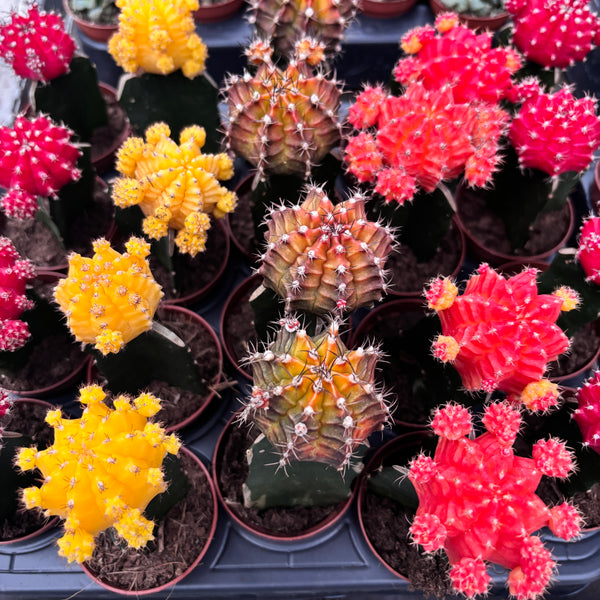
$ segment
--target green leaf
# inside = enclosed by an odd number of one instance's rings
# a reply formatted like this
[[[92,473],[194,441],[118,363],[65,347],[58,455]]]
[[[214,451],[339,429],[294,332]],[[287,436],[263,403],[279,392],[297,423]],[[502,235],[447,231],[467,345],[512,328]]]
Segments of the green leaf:
[[[145,517],[156,522],[163,518],[173,506],[186,497],[190,489],[189,481],[181,467],[181,459],[179,455],[167,454],[163,462],[162,468],[168,487],[166,491],[154,497],[147,506],[144,512]]]

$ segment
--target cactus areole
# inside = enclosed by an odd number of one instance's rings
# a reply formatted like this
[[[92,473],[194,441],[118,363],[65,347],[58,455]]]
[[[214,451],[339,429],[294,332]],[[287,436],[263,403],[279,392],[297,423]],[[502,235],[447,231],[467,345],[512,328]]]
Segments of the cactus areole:
[[[376,364],[380,354],[377,348],[370,346],[348,350],[339,337],[339,323],[335,320],[321,333],[311,339],[295,317],[289,316],[280,320],[280,328],[275,337],[263,350],[249,354],[248,361],[252,366],[254,382],[251,396],[241,416],[243,421],[251,419],[279,451],[281,467],[293,460],[309,460],[327,463],[340,470],[347,467],[355,449],[372,433],[383,428],[390,414],[383,392],[376,387],[374,380]]]

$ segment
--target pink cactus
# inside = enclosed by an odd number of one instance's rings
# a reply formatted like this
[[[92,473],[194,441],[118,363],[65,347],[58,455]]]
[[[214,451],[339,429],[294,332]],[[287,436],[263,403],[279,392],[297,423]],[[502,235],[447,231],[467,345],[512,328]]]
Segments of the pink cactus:
[[[469,102],[474,100],[495,103],[509,96],[513,86],[511,77],[521,66],[520,56],[511,47],[502,47],[492,48],[492,34],[488,32],[477,34],[471,29],[459,23],[458,16],[452,13],[445,13],[436,18],[435,29],[428,25],[412,29],[403,36],[401,44],[402,48],[409,56],[401,59],[395,66],[394,73],[395,80],[405,86],[414,81],[421,81],[427,89],[438,89],[447,83],[453,85],[454,100],[459,103]]]
[[[566,297],[563,289],[560,294],[538,295],[535,269],[527,269],[507,279],[486,264],[481,264],[476,274],[471,276],[462,295],[458,295],[458,288],[447,278],[439,278],[433,281],[426,292],[429,308],[437,311],[442,327],[442,333],[433,343],[433,354],[444,362],[451,362],[460,375],[466,390],[490,392],[496,390],[504,392],[515,402],[519,401],[532,410],[546,410],[558,402],[558,386],[543,378],[547,364],[569,348],[569,339],[555,323],[561,311],[573,308],[573,294]]]
[[[35,268],[29,260],[22,260],[11,241],[5,237],[0,237],[0,351],[13,351],[23,346],[30,336],[27,324],[18,319],[23,312],[33,307],[33,302],[26,297],[25,290],[27,282],[35,276]]]
[[[600,286],[600,217],[592,216],[585,220],[580,230],[578,247],[576,256],[588,280]]]
[[[600,119],[596,114],[596,101],[589,97],[578,99],[565,87],[554,93],[535,93],[525,100],[510,126],[509,138],[519,157],[520,165],[524,168],[536,168],[554,177],[568,171],[581,171],[586,170],[593,159],[593,153],[600,145]]]
[[[22,219],[33,217],[38,207],[37,196],[52,197],[68,182],[77,180],[81,174],[75,164],[81,153],[77,146],[71,142],[72,132],[67,128],[55,125],[50,119],[41,115],[30,121],[23,115],[18,115],[15,121],[14,128],[0,127],[0,186],[8,189],[8,193],[2,198],[3,209],[7,216]]]
[[[398,97],[383,94],[381,88],[368,88],[358,95],[356,102],[350,109],[349,117],[351,124],[358,128],[375,124],[378,132],[363,131],[349,139],[345,153],[348,169],[360,182],[374,182],[376,192],[383,196],[387,202],[395,201],[401,204],[411,199],[418,188],[431,193],[441,181],[453,179],[464,172],[467,183],[481,187],[489,181],[498,164],[498,142],[508,122],[508,114],[494,105],[478,102],[456,103],[451,85],[430,91],[419,81],[410,84],[405,93]],[[371,103],[374,97],[381,101],[375,108]]]
[[[577,390],[576,396],[578,403],[578,407],[574,413],[574,417],[582,433],[584,443],[600,454],[600,371],[597,371],[585,381],[582,387]]]
[[[450,575],[454,588],[470,597],[487,592],[490,578],[486,571],[486,562],[496,563],[510,570],[508,577],[509,590],[518,600],[535,599],[545,591],[556,565],[540,538],[530,535],[544,525],[566,540],[579,534],[582,519],[576,509],[566,503],[549,509],[535,493],[542,476],[565,477],[574,468],[571,454],[562,443],[551,438],[534,444],[532,458],[516,456],[512,448],[521,424],[520,412],[506,403],[498,402],[486,407],[483,419],[486,432],[473,438],[471,419],[467,409],[458,405],[449,405],[437,410],[431,426],[439,438],[434,458],[421,454],[410,464],[409,477],[419,497],[419,506],[410,531],[415,542],[423,546],[426,553],[444,548],[451,566]]]
[[[13,14],[10,22],[0,26],[0,52],[5,61],[12,66],[16,74],[22,78],[45,82],[55,78],[67,72],[76,47],[74,41],[66,31],[62,17],[56,14],[39,11],[38,6],[34,3],[25,15]]]
[[[579,61],[583,61],[594,45],[600,44],[600,19],[590,11],[587,0],[505,0],[504,7],[511,14],[514,26],[513,43],[529,60],[545,67],[565,68]]]

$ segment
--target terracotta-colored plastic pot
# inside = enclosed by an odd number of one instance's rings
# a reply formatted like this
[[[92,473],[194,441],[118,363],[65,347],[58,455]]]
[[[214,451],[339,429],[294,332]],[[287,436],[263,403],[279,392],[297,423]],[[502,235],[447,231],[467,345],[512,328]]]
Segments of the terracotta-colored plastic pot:
[[[130,596],[138,596],[158,593],[173,587],[187,577],[199,564],[206,553],[214,536],[217,527],[218,507],[214,485],[210,473],[198,457],[191,451],[185,447],[181,447],[180,452],[186,455],[192,459],[198,470],[202,472],[208,484],[212,498],[212,515],[211,524],[204,545],[198,548],[198,554],[192,563],[188,565],[182,573],[174,579],[162,585],[150,589],[136,590],[122,589],[106,583],[92,574],[87,565],[84,563],[80,565],[84,572],[94,581],[104,588],[121,595]]]
[[[71,8],[68,0],[63,0],[63,10],[73,21],[79,30],[91,40],[104,43],[108,42],[109,38],[118,30],[118,24],[108,25],[97,24],[83,19],[76,15]]]
[[[231,17],[241,11],[244,4],[244,0],[224,0],[224,1],[206,5],[201,5],[198,9],[193,12],[194,19],[199,23],[211,23],[225,20]]]
[[[408,12],[414,7],[418,0],[360,0],[359,7],[359,12],[369,17],[382,18],[398,17]]]
[[[509,20],[509,12],[503,11],[495,15],[487,16],[480,16],[464,13],[457,13],[460,21],[465,25],[472,29],[479,31],[489,30],[490,31],[495,31],[499,29]],[[445,12],[452,11],[440,0],[429,0],[431,9],[435,15]]]

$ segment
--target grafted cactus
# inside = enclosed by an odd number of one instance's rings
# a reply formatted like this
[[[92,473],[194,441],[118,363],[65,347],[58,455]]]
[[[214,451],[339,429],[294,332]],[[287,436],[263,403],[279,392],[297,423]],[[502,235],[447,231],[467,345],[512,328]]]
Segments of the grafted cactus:
[[[64,519],[65,533],[58,543],[60,555],[66,557],[69,562],[83,562],[92,557],[95,536],[109,527],[114,527],[118,535],[134,548],[140,548],[153,538],[153,522],[145,518],[142,513],[152,498],[167,489],[161,467],[166,454],[178,454],[180,443],[174,435],[168,435],[161,426],[147,420],[160,410],[160,400],[146,392],[133,399],[122,394],[113,400],[114,409],[104,403],[105,395],[100,386],[92,385],[80,389],[80,400],[84,407],[82,416],[77,419],[69,419],[62,416],[60,409],[49,411],[45,421],[54,429],[54,444],[41,452],[35,447],[21,449],[16,463],[23,470],[39,469],[43,478],[42,486],[23,489],[23,500],[27,508],[43,509],[47,515],[56,515]]]
[[[576,396],[578,407],[573,414],[575,420],[582,434],[584,443],[600,454],[600,371],[595,371],[584,383],[577,391]]]
[[[469,279],[463,293],[459,295],[457,286],[449,278],[438,278],[431,283],[426,293],[429,308],[436,311],[441,321],[442,332],[433,343],[433,354],[444,362],[451,362],[460,375],[466,390],[491,392],[497,390],[507,393],[512,400],[522,403],[531,410],[545,410],[557,403],[558,386],[543,377],[548,364],[569,348],[569,339],[555,323],[562,310],[572,310],[577,304],[576,294],[568,289],[552,294],[538,294],[535,269],[529,268],[507,279],[486,264],[482,264]]]
[[[247,71],[241,76],[233,75],[228,79],[224,91],[228,109],[228,121],[226,129],[228,147],[253,165],[261,178],[266,174],[275,174],[308,176],[313,165],[319,163],[340,140],[341,125],[338,118],[341,90],[335,78],[328,79],[323,71],[315,68],[323,60],[323,46],[314,40],[303,38],[295,45],[294,57],[285,69],[279,68],[271,59],[272,50],[266,43],[259,40],[252,43],[247,52],[250,61],[259,66],[254,75]]]
[[[581,227],[576,257],[580,264],[588,280],[600,286],[600,217],[591,216],[585,220]]]
[[[439,438],[434,457],[420,454],[412,461],[408,475],[419,497],[419,507],[410,529],[413,540],[430,553],[444,548],[451,565],[450,577],[456,590],[470,597],[487,592],[490,578],[486,571],[486,562],[495,563],[509,570],[508,581],[509,591],[519,600],[534,600],[543,594],[555,569],[555,562],[540,538],[530,534],[547,525],[559,538],[571,539],[579,533],[582,520],[576,509],[566,502],[549,509],[535,492],[543,475],[565,479],[574,468],[571,454],[563,443],[553,438],[538,441],[533,447],[532,458],[516,456],[512,447],[521,424],[520,412],[505,403],[493,403],[486,407],[483,419],[486,432],[473,438],[471,418],[468,410],[459,405],[448,405],[436,411],[431,427]]]
[[[201,150],[205,142],[205,130],[197,126],[186,127],[180,134],[180,146],[170,138],[170,128],[164,123],[155,123],[146,130],[145,139],[131,136],[118,151],[116,168],[122,175],[113,186],[113,199],[116,205],[123,208],[138,204],[146,216],[143,223],[144,233],[155,240],[167,235],[169,227],[178,231],[174,241],[180,250],[193,256],[205,249],[208,231],[210,227],[210,214],[219,219],[234,209],[237,195],[218,184],[220,180],[229,180],[233,175],[233,164],[231,158],[225,154],[202,154]]]
[[[387,277],[383,267],[395,241],[391,229],[379,223],[368,221],[364,209],[365,198],[358,193],[335,206],[322,189],[314,186],[308,188],[305,199],[299,205],[274,207],[267,220],[266,247],[259,270],[265,286],[274,290],[286,300],[286,311],[305,310],[318,314],[351,311],[380,300],[387,287]]]
[[[254,383],[251,396],[242,414],[242,420],[252,420],[280,453],[280,465],[285,466],[290,460],[309,460],[327,463],[341,470],[348,465],[355,449],[372,433],[382,428],[388,419],[389,411],[384,395],[377,387],[374,380],[376,364],[380,354],[377,348],[371,346],[348,350],[339,337],[339,324],[334,319],[323,332],[311,338],[294,316],[288,316],[280,321],[280,328],[275,337],[264,349],[250,354],[248,360],[252,367]]]

